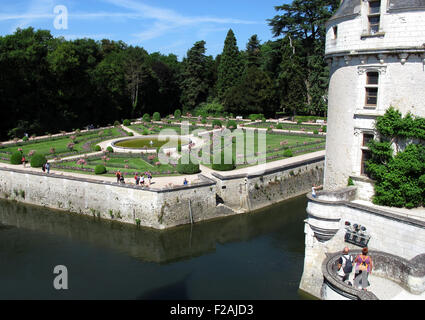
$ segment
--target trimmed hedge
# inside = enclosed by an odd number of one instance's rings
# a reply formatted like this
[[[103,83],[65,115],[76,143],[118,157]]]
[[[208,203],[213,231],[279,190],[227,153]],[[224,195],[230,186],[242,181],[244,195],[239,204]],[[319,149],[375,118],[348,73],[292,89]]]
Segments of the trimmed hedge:
[[[175,109],[174,116],[176,119],[180,119],[182,114],[180,110],[178,108],[176,111]]]
[[[147,113],[146,112],[143,116],[143,121],[146,122],[151,122],[151,118],[149,114]]]
[[[101,152],[101,147],[98,145],[95,146],[95,151],[99,152],[100,150]]]
[[[22,164],[22,153],[18,151],[17,151],[15,152],[14,152],[11,156],[10,160],[11,164],[17,165]]]
[[[218,171],[230,171],[236,169],[235,160],[232,156],[232,163],[230,164],[226,164],[224,160],[224,152],[222,152],[221,155],[221,163],[218,164],[214,163],[214,157],[213,155],[211,160],[212,164],[212,169]]]
[[[110,146],[108,146],[107,149],[108,152],[113,153],[114,151],[112,147]]]
[[[226,128],[229,129],[232,127],[231,131],[232,130],[238,129],[237,128],[237,124],[235,120],[229,120],[227,123],[227,124]]]
[[[125,119],[123,122],[123,125],[126,126],[130,126],[131,125],[131,121],[129,119]]]
[[[95,168],[95,174],[98,175],[105,174],[107,171],[105,166],[103,165],[97,165]]]
[[[222,127],[222,122],[219,120],[216,119],[212,121],[212,124],[213,128],[216,126]]]
[[[284,157],[293,157],[293,153],[291,149],[288,149],[284,151],[283,154]]]
[[[46,157],[44,155],[40,154],[34,154],[31,158],[30,163],[31,167],[36,168],[41,168],[47,161]]]
[[[191,162],[187,164],[182,164],[180,159],[178,164],[176,168],[178,173],[183,174],[196,174],[201,172],[199,164],[195,164]]]
[[[153,117],[152,117],[154,121],[159,121],[161,120],[161,116],[159,112],[155,112],[153,115]]]

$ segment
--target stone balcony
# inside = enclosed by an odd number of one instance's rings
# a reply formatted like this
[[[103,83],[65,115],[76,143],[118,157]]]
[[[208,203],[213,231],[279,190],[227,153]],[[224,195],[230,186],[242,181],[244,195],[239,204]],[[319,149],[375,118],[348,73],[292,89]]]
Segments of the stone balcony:
[[[369,278],[370,286],[367,291],[356,289],[348,284],[342,282],[337,275],[337,262],[342,253],[328,254],[322,265],[322,270],[324,278],[323,286],[321,290],[321,298],[324,300],[425,300],[425,254],[421,254],[411,260],[407,260],[397,256],[382,252],[376,251],[371,251],[370,254],[374,266],[372,274]],[[354,256],[360,253],[360,249],[349,252]],[[353,284],[354,270],[349,279]]]

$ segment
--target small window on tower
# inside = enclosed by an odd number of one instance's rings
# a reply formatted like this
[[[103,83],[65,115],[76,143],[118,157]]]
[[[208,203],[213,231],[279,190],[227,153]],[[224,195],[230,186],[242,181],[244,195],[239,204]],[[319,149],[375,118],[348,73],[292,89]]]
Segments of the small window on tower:
[[[379,74],[380,73],[372,71],[374,72],[367,72],[366,91],[366,99],[365,103],[366,107],[373,107],[373,108],[377,106],[378,98],[378,90],[379,78]]]
[[[369,0],[369,10],[368,15],[369,29],[369,33],[372,34],[378,33],[380,28],[380,17],[381,1],[379,0]]]
[[[338,26],[334,26],[333,29],[333,39],[337,39],[338,35]]]

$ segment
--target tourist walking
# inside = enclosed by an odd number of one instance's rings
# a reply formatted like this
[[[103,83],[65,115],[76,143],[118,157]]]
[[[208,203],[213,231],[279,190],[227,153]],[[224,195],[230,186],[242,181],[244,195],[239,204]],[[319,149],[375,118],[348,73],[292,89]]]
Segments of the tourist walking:
[[[24,168],[26,167],[26,162],[25,155],[24,157],[23,155],[21,160]]]
[[[144,186],[145,180],[144,176],[142,176],[140,181],[140,185]]]
[[[358,289],[360,288],[360,284],[364,291],[366,291],[366,289],[369,285],[368,277],[371,273],[373,268],[372,258],[368,255],[368,247],[367,249],[366,247],[362,249],[362,253],[356,257],[354,261],[356,265],[355,270],[354,286]]]
[[[140,181],[140,179],[139,174],[136,174],[135,178],[134,176],[136,185],[139,185]]]
[[[45,167],[47,171],[48,175],[50,172],[50,164],[48,161],[45,165]]]
[[[188,185],[188,181],[185,177],[184,180],[183,185],[186,186]]]
[[[339,258],[338,263],[338,276],[341,278],[342,282],[349,280],[349,277],[353,269],[353,258],[349,253],[349,248],[347,247],[346,246],[343,250],[342,256]],[[350,281],[348,284],[352,285],[351,284]]]
[[[44,164],[43,163],[42,168],[43,173],[45,173],[46,169],[46,164]]]
[[[117,183],[120,183],[121,178],[121,174],[119,170],[116,172]]]

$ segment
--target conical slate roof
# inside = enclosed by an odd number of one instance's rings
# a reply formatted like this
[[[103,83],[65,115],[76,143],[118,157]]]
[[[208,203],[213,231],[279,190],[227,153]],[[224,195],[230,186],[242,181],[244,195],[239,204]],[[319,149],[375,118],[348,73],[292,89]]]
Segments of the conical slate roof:
[[[425,9],[425,0],[390,0],[389,3],[388,9],[389,11],[393,10],[404,9]],[[343,2],[347,1],[349,0],[346,0]]]
[[[360,11],[361,0],[344,0],[330,20],[333,20],[338,18],[350,16],[355,15],[359,15]]]
[[[360,14],[361,2],[363,0],[343,0],[343,1],[339,8],[330,20],[332,20],[344,17],[355,16]],[[410,10],[425,9],[425,0],[389,0],[388,5],[388,11],[390,12],[394,10]],[[386,1],[382,0],[380,1]]]

